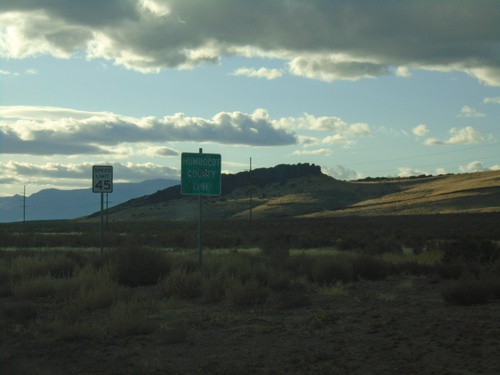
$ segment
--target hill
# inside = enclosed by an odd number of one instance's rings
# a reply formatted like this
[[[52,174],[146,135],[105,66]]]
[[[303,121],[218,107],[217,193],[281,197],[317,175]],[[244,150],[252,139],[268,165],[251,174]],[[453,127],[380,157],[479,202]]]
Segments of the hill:
[[[262,168],[231,175],[222,174],[222,196],[203,198],[203,217],[213,219],[239,219],[251,217],[258,219],[289,217],[312,217],[396,215],[412,215],[444,213],[467,213],[500,212],[500,171],[481,172],[465,174],[386,179],[368,179],[348,182],[337,180],[322,173],[319,166],[307,164],[297,165],[281,165],[271,168]],[[154,220],[196,220],[198,213],[198,196],[181,196],[180,185],[176,185],[150,195],[128,201],[109,210],[109,221]],[[100,213],[96,212],[88,219],[96,219]]]

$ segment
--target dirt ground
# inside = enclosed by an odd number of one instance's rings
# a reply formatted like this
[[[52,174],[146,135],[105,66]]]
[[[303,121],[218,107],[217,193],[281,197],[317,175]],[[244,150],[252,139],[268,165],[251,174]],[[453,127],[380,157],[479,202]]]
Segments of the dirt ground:
[[[170,310],[165,309],[149,317],[160,322],[168,321],[172,316],[185,317],[186,329],[180,329],[179,339],[160,331],[151,334],[116,338],[67,340],[51,338],[50,334],[35,339],[31,336],[13,332],[4,319],[1,326],[0,365],[1,374],[39,375],[52,374],[301,374],[500,374],[500,301],[496,299],[486,304],[470,306],[450,306],[442,300],[441,291],[450,281],[401,276],[379,281],[361,281],[346,285],[344,295],[314,294],[309,305],[293,308],[279,308],[271,302],[261,306],[244,309],[229,309],[221,305],[192,304]],[[0,305],[8,303],[13,297],[0,298]],[[48,301],[37,301],[46,305],[48,311],[53,308]]]

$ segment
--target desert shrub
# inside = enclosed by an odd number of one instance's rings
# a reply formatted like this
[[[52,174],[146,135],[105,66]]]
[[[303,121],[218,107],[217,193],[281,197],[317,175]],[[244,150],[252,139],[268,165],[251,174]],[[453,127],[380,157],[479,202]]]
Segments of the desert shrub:
[[[10,285],[10,279],[9,274],[6,268],[2,265],[0,265],[0,297],[6,297],[11,295],[12,293]]]
[[[285,266],[287,271],[291,272],[292,276],[297,277],[305,277],[312,280],[312,271],[315,260],[313,256],[308,255],[304,252],[298,254],[292,255],[288,258]]]
[[[461,279],[445,288],[442,292],[443,299],[448,303],[454,305],[470,305],[483,303],[489,300],[495,293],[494,285],[489,281],[470,279]]]
[[[136,335],[149,334],[159,329],[156,323],[149,319],[148,314],[142,305],[141,301],[133,299],[129,301],[119,301],[111,307],[105,325],[106,331],[112,336],[124,337]]]
[[[223,258],[220,268],[218,271],[223,278],[227,279],[231,278],[235,278],[243,282],[251,279],[254,275],[254,269],[251,255],[243,254],[229,254]]]
[[[28,322],[37,318],[38,314],[36,304],[31,301],[16,301],[6,306],[3,312],[4,317],[8,320],[20,324],[24,324]]]
[[[205,278],[202,285],[202,293],[203,301],[212,303],[213,302],[219,302],[225,299],[226,284],[226,278],[220,273],[216,273]]]
[[[279,292],[286,291],[292,289],[292,275],[287,271],[279,269],[274,270],[270,270],[268,274],[267,283],[266,285],[274,292]],[[259,278],[258,274],[256,278]]]
[[[312,265],[311,273],[312,281],[323,285],[335,283],[336,281],[349,282],[353,280],[353,269],[351,261],[347,256],[335,255],[319,255],[314,257],[314,262]]]
[[[13,295],[19,298],[36,298],[41,297],[56,296],[57,286],[56,280],[47,275],[47,276],[36,277],[29,279],[24,279],[17,282],[12,286],[12,291]]]
[[[63,277],[69,277],[73,274],[76,264],[73,260],[65,256],[63,253],[48,252],[46,253],[40,253],[32,255],[22,255],[15,258],[11,261],[10,270],[12,277],[17,279],[22,278],[32,278],[47,275],[58,278]]]
[[[426,264],[415,261],[409,261],[405,262],[401,262],[392,266],[393,273],[400,274],[405,274],[418,276],[425,275],[429,275],[434,273],[435,267],[434,265]]]
[[[258,281],[254,279],[243,281],[235,278],[231,280],[227,280],[225,292],[225,300],[229,306],[238,307],[253,305],[265,302],[268,296],[269,292],[265,287],[259,285]]]
[[[79,306],[85,308],[97,309],[102,308],[108,308],[118,301],[125,301],[131,298],[131,294],[130,290],[123,286],[115,283],[109,283],[108,285],[102,286],[96,286],[89,288],[84,288],[80,289],[80,292],[72,302],[75,303]]]
[[[471,262],[480,264],[493,263],[500,258],[500,246],[491,241],[481,239],[467,238],[461,238],[451,242],[443,244],[443,248],[444,252],[442,260],[445,264],[460,262]]]
[[[456,280],[460,279],[466,270],[466,266],[461,263],[452,263],[448,264],[436,264],[435,269],[436,274],[442,278],[447,279],[451,279]]]
[[[169,274],[171,267],[171,259],[167,257],[162,251],[155,249],[129,246],[122,249],[118,249],[112,250],[109,254],[109,261],[112,268],[114,277],[119,284],[132,287],[157,284],[159,280]]]
[[[363,252],[372,255],[381,255],[385,253],[391,253],[398,254],[402,252],[402,245],[396,240],[385,238],[375,238],[364,247]]]
[[[355,279],[376,280],[382,280],[391,273],[391,265],[387,262],[377,257],[366,255],[359,255],[352,258],[351,261],[353,273]]]
[[[161,282],[159,286],[162,294],[167,297],[174,297],[184,299],[190,299],[201,295],[202,291],[201,286],[203,277],[202,273],[198,271],[188,272],[184,269],[175,269],[170,275]]]
[[[340,250],[351,250],[360,249],[365,247],[365,243],[361,241],[357,238],[350,236],[346,236],[342,238],[340,238],[336,241],[335,246]]]

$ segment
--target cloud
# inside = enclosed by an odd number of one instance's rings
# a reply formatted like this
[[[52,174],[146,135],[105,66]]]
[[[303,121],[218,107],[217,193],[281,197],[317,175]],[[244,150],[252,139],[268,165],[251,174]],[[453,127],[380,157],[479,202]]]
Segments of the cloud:
[[[340,165],[336,165],[335,167],[322,167],[322,172],[336,179],[341,180],[354,180],[362,178],[362,175],[356,171],[352,170]]]
[[[425,140],[425,145],[443,145],[466,144],[475,144],[484,141],[482,134],[477,131],[472,127],[469,126],[462,129],[452,128],[450,131],[450,137],[446,140],[440,140],[436,138],[429,138]]]
[[[406,78],[411,76],[411,73],[409,68],[407,67],[397,67],[395,74],[396,76]]]
[[[429,130],[425,124],[421,124],[412,129],[413,134],[419,136],[423,136],[429,133]]]
[[[436,168],[436,174],[439,175],[443,175],[447,174],[446,169],[441,167],[440,168]]]
[[[483,103],[488,104],[500,104],[500,97],[487,97],[483,99]]]
[[[234,71],[231,75],[240,76],[246,76],[256,78],[264,78],[270,80],[279,78],[283,76],[283,72],[278,69],[269,69],[262,67],[258,70],[251,68],[240,68]]]
[[[333,154],[333,151],[329,149],[325,148],[320,148],[322,149],[310,150],[297,150],[292,153],[292,155],[321,155],[328,156]]]
[[[86,184],[91,178],[92,165],[107,164],[113,165],[115,182],[140,182],[145,180],[158,178],[160,176],[163,178],[179,178],[179,170],[161,165],[150,163],[122,163],[102,161],[97,161],[93,163],[72,164],[50,163],[43,164],[25,163],[11,161],[7,163],[0,163],[0,174],[4,180],[8,180],[12,184],[19,184],[19,185],[32,183],[38,185],[52,185],[56,178],[60,185],[72,186]]]
[[[464,106],[458,115],[458,117],[469,117],[467,118],[473,117],[478,118],[482,117],[486,117],[485,116],[484,114],[479,112],[473,108],[472,108],[468,106]]]
[[[181,112],[171,116],[134,118],[106,112],[88,112],[62,108],[44,107],[23,107],[0,107],[0,152],[6,154],[30,154],[37,155],[106,154],[112,152],[109,146],[116,146],[126,143],[143,143],[156,144],[162,142],[209,142],[222,144],[241,145],[274,146],[295,144],[299,141],[294,134],[278,126],[277,121],[270,118],[266,110],[259,109],[250,114],[239,112],[221,112],[209,119],[187,116]],[[163,153],[168,152],[163,148]]]
[[[17,76],[20,74],[12,72],[0,69],[0,77],[3,76]]]
[[[351,140],[340,134],[335,134],[337,135],[325,137],[322,141],[321,143],[330,145],[337,144],[343,144],[345,148],[352,145],[356,143],[355,142]]]
[[[389,74],[389,66],[368,61],[354,59],[347,56],[340,56],[336,55],[326,56],[321,55],[317,56],[303,56],[295,58],[289,63],[289,69],[291,74],[308,78],[331,82],[337,80],[348,80],[355,81],[364,78],[374,78],[383,75]]]
[[[373,132],[368,124],[364,123],[359,123],[349,124],[337,117],[333,116],[327,116],[317,117],[306,113],[304,116],[297,118],[286,118],[281,120],[282,124],[286,123],[286,124],[295,126],[301,128],[322,131],[332,131],[336,133],[354,136],[373,136]]]
[[[409,177],[414,176],[427,175],[428,173],[422,170],[413,168],[405,167],[399,167],[397,176],[400,177]]]
[[[390,74],[406,77],[411,69],[422,69],[446,71],[462,71],[489,85],[500,86],[500,62],[498,58],[498,26],[500,22],[497,1],[462,0],[457,7],[455,0],[398,2],[382,0],[374,4],[372,0],[346,1],[339,0],[323,1],[298,0],[291,2],[287,0],[226,2],[222,0],[200,1],[172,0],[103,1],[58,2],[26,0],[5,2],[0,11],[0,56],[6,58],[23,58],[47,54],[60,58],[70,58],[77,54],[90,59],[104,59],[127,68],[147,73],[167,68],[191,69],[198,65],[219,63],[222,56],[235,56],[275,58],[285,61],[291,74],[330,82],[336,80],[354,80]]]
[[[487,168],[485,168],[482,162],[478,161],[474,161],[464,166],[460,166],[459,168],[461,172],[466,173],[471,172],[484,171],[489,169]]]

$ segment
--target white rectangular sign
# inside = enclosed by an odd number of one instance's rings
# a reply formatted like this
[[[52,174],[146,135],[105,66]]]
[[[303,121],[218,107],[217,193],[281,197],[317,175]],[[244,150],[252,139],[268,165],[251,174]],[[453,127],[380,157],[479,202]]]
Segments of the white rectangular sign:
[[[95,193],[111,193],[113,190],[113,166],[101,166],[97,165],[93,166],[92,175],[92,191]]]

